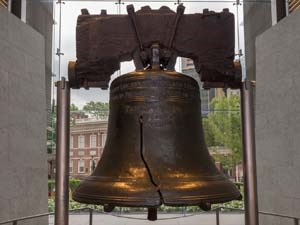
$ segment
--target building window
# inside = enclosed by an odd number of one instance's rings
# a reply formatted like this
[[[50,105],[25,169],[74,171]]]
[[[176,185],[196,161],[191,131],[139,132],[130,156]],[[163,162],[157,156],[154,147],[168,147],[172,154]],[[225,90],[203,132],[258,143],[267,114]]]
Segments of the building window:
[[[80,148],[84,148],[85,146],[85,137],[81,135],[80,137],[79,135],[78,142],[78,147]]]
[[[74,137],[72,135],[70,138],[70,148],[74,148]]]
[[[73,156],[73,151],[70,151],[70,156]]]
[[[103,148],[105,146],[106,138],[107,134],[106,133],[102,133],[102,139],[101,144]]]
[[[96,146],[96,144],[97,136],[94,134],[90,136],[90,146],[91,148],[95,148]]]
[[[72,173],[73,173],[73,160],[70,160],[69,172]]]
[[[90,156],[96,156],[96,152],[97,151],[94,150],[90,151]]]
[[[78,163],[78,172],[80,173],[84,173],[85,171],[85,161],[83,160],[79,160]]]
[[[85,152],[83,151],[78,151],[78,156],[84,156],[85,154]]]

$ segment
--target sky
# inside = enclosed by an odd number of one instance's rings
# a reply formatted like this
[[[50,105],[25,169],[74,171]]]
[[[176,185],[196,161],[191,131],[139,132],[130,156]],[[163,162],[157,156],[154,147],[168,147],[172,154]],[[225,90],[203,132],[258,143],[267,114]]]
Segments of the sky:
[[[64,5],[62,3],[61,26],[61,51],[64,55],[61,56],[61,76],[67,77],[68,61],[76,61],[76,32],[75,34],[77,17],[81,14],[81,9],[85,8],[88,9],[90,14],[99,14],[102,9],[106,9],[108,14],[127,14],[126,7],[129,4],[133,4],[137,12],[142,6],[149,5],[152,9],[157,9],[163,6],[167,6],[176,12],[177,5],[172,0],[159,2],[145,1],[134,1],[134,3],[127,1],[123,4],[119,5],[112,1],[72,1],[66,0]],[[93,101],[109,102],[109,90],[103,91],[104,90],[94,88],[87,91],[83,89],[71,91],[71,103],[73,103],[81,108],[88,102]],[[212,11],[219,12],[224,8],[228,8],[235,16],[237,19],[237,9],[232,1],[225,2],[223,0],[220,2],[204,2],[182,1],[184,6],[186,7],[185,14],[194,13],[202,13],[203,9],[207,8]],[[55,4],[55,21],[56,23],[54,27],[54,52],[55,53],[59,45],[59,20],[60,22],[59,10],[60,4]],[[238,52],[238,40],[243,44],[243,21],[242,6],[239,6],[238,13],[239,23],[239,29],[236,28],[236,52]],[[112,77],[111,81],[118,76],[135,70],[133,62],[125,62],[121,64],[121,71],[116,72]],[[54,54],[53,63],[53,72],[56,76],[54,80],[58,79],[58,67],[59,69],[58,57]],[[180,70],[180,60],[177,60],[176,70]],[[244,49],[241,43],[239,48]],[[239,30],[239,38],[237,36]],[[54,92],[54,98],[55,96],[55,90]]]

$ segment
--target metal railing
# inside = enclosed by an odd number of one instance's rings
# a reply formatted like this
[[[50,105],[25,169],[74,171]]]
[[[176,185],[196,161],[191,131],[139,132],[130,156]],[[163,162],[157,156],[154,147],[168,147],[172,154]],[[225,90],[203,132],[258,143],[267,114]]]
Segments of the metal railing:
[[[232,208],[228,207],[224,207],[220,206],[222,207],[218,207],[212,210],[216,211],[215,212],[216,216],[216,225],[220,225],[221,224],[220,221],[220,212],[225,209],[231,210],[233,211],[237,211],[244,212],[244,209]]]
[[[105,214],[122,218],[133,219],[146,220],[148,219],[143,219],[139,218],[117,215],[107,213],[96,210],[95,209],[86,207],[87,208],[82,208],[71,210],[68,211],[71,212],[77,212],[88,211],[89,217],[89,225],[93,225],[93,216],[94,212]],[[46,213],[38,214],[30,216],[17,218],[10,220],[0,222],[0,225],[8,224],[17,225],[21,221],[33,219],[48,216],[56,214],[54,212],[52,213]],[[211,210],[215,211],[216,219],[216,225],[221,225],[220,219],[220,215],[222,212],[222,210],[228,210],[235,211],[244,212],[244,209],[233,208],[227,207],[222,207],[222,206]],[[259,214],[273,216],[277,217],[290,219],[294,221],[294,225],[299,225],[299,223],[300,217],[287,216],[287,215],[273,213],[260,211]],[[163,220],[172,219],[182,218],[187,217],[185,213],[184,216],[180,217],[163,218]]]
[[[287,215],[273,213],[261,211],[259,211],[259,214],[273,216],[282,218],[291,219],[293,220],[294,224],[295,225],[299,225],[299,223],[300,217],[287,216]],[[221,225],[220,220],[220,212],[225,209],[231,210],[233,211],[237,211],[244,212],[244,209],[233,208],[227,207],[221,207],[223,206],[214,209],[216,213],[216,225]]]
[[[53,212],[51,213],[43,213],[30,216],[22,217],[9,220],[5,221],[1,221],[0,224],[1,225],[7,224],[18,225],[18,222],[26,220],[34,219],[47,216],[54,215],[56,214]],[[70,212],[74,212],[89,211],[89,225],[92,225],[93,213],[94,210],[91,208],[89,208],[85,207],[87,208],[82,208],[71,210],[68,211]]]
[[[272,213],[268,212],[261,212],[263,211],[259,212],[260,214],[273,216],[283,218],[292,219],[294,221],[294,225],[299,225],[299,222],[300,218],[298,217],[294,217],[285,215]]]

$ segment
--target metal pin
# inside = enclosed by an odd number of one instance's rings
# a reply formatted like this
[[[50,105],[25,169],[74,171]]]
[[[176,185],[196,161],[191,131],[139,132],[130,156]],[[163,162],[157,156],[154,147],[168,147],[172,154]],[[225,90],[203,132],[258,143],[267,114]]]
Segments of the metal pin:
[[[148,209],[148,214],[147,219],[151,221],[156,221],[157,219],[157,208],[153,208],[151,207],[149,208]]]

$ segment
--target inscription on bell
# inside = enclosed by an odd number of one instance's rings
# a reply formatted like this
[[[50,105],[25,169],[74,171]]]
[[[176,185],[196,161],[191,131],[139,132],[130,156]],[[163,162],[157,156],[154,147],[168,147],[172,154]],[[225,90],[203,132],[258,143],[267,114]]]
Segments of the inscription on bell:
[[[111,88],[111,93],[114,93],[120,91],[127,91],[131,89],[138,90],[136,89],[143,88],[149,88],[153,87],[162,88],[177,88],[181,90],[192,91],[198,91],[198,86],[193,82],[192,78],[188,78],[187,80],[181,81],[177,81],[175,80],[173,81],[161,79],[147,80],[143,80],[133,81],[125,78],[125,82],[118,82],[118,79],[115,80]],[[145,77],[139,77],[141,78],[139,79],[143,78]]]
[[[188,101],[192,100],[197,99],[199,95],[198,88],[194,81],[189,78],[180,82],[175,80],[166,80],[158,76],[151,79],[147,79],[143,76],[139,77],[138,81],[131,80],[129,75],[120,83],[117,78],[113,83],[111,89],[111,101],[139,101],[143,102],[164,101]]]
[[[176,106],[177,105],[169,106],[171,105],[165,106],[164,104],[160,103],[158,104],[150,104],[152,105],[144,104],[138,104],[133,105],[127,104],[124,105],[124,110],[122,113],[135,116],[138,119],[141,115],[143,118],[143,123],[145,127],[161,128],[175,125],[175,119],[177,115],[180,115],[184,113],[184,109]]]

